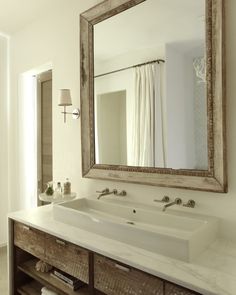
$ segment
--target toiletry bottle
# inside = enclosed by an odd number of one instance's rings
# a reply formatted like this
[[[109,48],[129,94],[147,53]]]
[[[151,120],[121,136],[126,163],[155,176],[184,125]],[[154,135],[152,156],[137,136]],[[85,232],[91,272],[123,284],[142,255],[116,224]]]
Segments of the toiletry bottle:
[[[71,183],[70,183],[68,178],[67,178],[65,183],[64,184],[64,190],[63,191],[64,195],[72,194],[71,193]]]
[[[60,181],[59,183],[58,181],[57,186],[55,189],[55,194],[54,192],[55,198],[60,198],[62,195],[62,187]]]

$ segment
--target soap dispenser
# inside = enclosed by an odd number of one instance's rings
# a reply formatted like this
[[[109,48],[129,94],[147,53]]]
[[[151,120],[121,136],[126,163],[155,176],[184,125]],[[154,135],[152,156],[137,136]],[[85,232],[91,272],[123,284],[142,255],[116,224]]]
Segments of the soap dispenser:
[[[68,195],[71,194],[71,184],[68,178],[67,178],[65,183],[64,184],[64,190],[63,191],[64,195]]]

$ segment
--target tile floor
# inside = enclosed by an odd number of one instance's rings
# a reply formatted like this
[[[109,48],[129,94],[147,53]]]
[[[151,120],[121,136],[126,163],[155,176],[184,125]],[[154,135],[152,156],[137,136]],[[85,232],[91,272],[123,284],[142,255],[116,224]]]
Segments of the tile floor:
[[[0,248],[0,294],[3,295],[8,295],[8,290],[7,273],[7,250],[5,246],[4,248]]]

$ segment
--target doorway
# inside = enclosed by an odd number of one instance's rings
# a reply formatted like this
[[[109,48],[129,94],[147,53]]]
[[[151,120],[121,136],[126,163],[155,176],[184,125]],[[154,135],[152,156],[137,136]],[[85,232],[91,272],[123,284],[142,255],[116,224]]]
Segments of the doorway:
[[[52,141],[52,136],[53,132],[52,127],[52,72],[51,70],[37,75],[37,116],[38,120],[37,124],[38,150],[38,187],[38,195],[44,191],[47,183],[53,179],[53,164]],[[38,199],[38,206],[43,205],[43,203]]]

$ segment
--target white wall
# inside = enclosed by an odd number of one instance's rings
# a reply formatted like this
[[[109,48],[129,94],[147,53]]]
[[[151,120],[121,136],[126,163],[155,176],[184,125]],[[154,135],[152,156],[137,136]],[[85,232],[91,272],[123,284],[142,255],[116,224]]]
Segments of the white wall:
[[[65,10],[59,15],[53,15],[49,18],[33,24],[23,31],[13,36],[11,54],[12,62],[12,88],[11,119],[14,124],[17,111],[17,80],[20,73],[49,61],[53,61],[53,143],[54,173],[55,179],[69,177],[72,181],[73,190],[81,196],[91,194],[100,189],[107,187],[127,190],[128,194],[127,198],[152,204],[154,198],[161,198],[164,194],[168,194],[173,198],[178,196],[186,200],[192,198],[196,200],[197,206],[194,211],[218,216],[222,218],[221,229],[222,235],[236,240],[236,152],[236,139],[235,132],[236,118],[235,114],[236,106],[235,92],[236,88],[235,78],[236,74],[236,43],[235,38],[236,16],[236,0],[228,0],[226,4],[227,54],[227,108],[229,175],[229,191],[228,195],[192,191],[153,187],[141,185],[82,179],[81,174],[81,160],[80,121],[74,121],[68,117],[68,122],[64,124],[60,109],[57,105],[58,88],[71,88],[74,106],[79,106],[79,12],[89,8],[98,1],[92,0],[85,1],[71,0],[69,5],[74,6]],[[15,132],[15,125],[11,124],[11,131],[11,197],[13,202],[18,198],[17,189],[17,176],[14,171],[16,161],[15,152],[17,145],[17,138]]]
[[[208,166],[207,133],[207,111],[206,98],[205,100],[206,94],[206,90],[207,84],[199,79],[196,74],[196,72],[194,69],[194,98],[195,96],[194,103],[194,134],[195,147],[196,165],[195,169],[201,169],[206,170]],[[202,55],[197,55],[200,56]]]
[[[137,50],[136,48],[132,48],[130,51],[118,56],[111,58],[113,59],[100,60],[95,58],[94,64],[95,76],[101,74],[119,69],[132,66],[135,65],[158,59],[165,59],[165,46],[163,45],[164,46],[160,46],[152,48],[148,48]],[[95,29],[95,33],[96,35],[96,31]]]
[[[95,158],[97,164],[123,165],[127,165],[127,150],[126,117],[126,91],[121,91],[117,92],[111,92],[99,95],[95,98],[96,100],[95,104],[96,114],[96,122],[95,126],[97,134],[97,140],[95,144],[97,151]]]
[[[166,102],[167,147],[167,167],[177,169],[195,169],[195,164],[194,133],[194,110],[193,106],[194,102],[193,71],[193,67],[189,58],[181,51],[175,48],[174,44],[166,44],[166,62],[165,64],[166,68],[165,72]]]
[[[37,193],[37,121],[37,78],[28,73],[23,73],[25,74],[20,75],[18,85],[18,119],[17,128],[18,140],[17,145],[18,168],[19,166],[18,174],[18,178],[19,184],[17,205],[19,209],[23,209],[27,208],[37,207],[37,198],[34,197]]]
[[[113,74],[101,77],[96,78],[95,83],[95,91],[96,95],[100,95],[105,93],[109,93],[122,91],[126,91],[126,116],[127,138],[127,163],[131,163],[132,155],[132,126],[133,110],[134,92],[135,88],[134,81],[134,74],[131,69],[124,71],[118,72]]]
[[[8,54],[7,50],[8,46],[8,39],[4,37],[0,36],[0,246],[6,242],[6,232],[7,234],[6,227],[7,222],[8,202],[8,131],[7,133],[8,127],[8,79],[7,81],[8,75]]]

